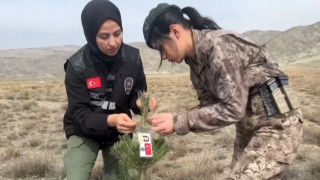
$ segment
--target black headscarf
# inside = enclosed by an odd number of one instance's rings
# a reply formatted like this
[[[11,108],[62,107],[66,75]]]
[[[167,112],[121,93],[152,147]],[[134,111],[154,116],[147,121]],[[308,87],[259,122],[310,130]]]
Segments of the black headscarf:
[[[106,55],[100,51],[97,45],[96,40],[96,36],[100,27],[107,19],[111,19],[117,23],[123,31],[122,27],[121,16],[119,9],[111,2],[106,0],[92,0],[85,6],[82,12],[81,17],[82,24],[85,36],[90,50],[94,57],[101,61],[105,63],[109,63],[116,59],[121,60],[121,54],[122,44],[116,56],[111,57]]]

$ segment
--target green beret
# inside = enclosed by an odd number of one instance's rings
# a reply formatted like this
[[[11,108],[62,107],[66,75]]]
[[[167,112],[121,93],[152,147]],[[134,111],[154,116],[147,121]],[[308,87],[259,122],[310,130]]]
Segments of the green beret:
[[[144,22],[143,28],[143,32],[146,43],[151,49],[152,47],[150,43],[151,31],[152,33],[153,28],[156,23],[157,18],[169,11],[172,10],[181,10],[178,6],[174,5],[170,5],[166,3],[159,3],[157,7],[150,10],[149,14],[146,18]]]

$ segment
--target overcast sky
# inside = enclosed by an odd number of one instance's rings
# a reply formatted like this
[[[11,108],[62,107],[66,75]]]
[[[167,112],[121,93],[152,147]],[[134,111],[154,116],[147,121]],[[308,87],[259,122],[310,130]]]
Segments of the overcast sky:
[[[182,7],[191,6],[195,7],[202,15],[211,17],[223,28],[236,31],[240,33],[251,30],[278,30],[282,31],[295,26],[312,24],[320,21],[320,0],[172,0],[168,1],[158,0],[111,0],[117,5],[121,12],[124,31],[124,42],[128,43],[133,42],[143,42],[142,26],[145,18],[151,9],[161,2],[168,2]],[[89,0],[0,0],[0,49],[6,49],[25,48],[49,46],[76,45],[82,46],[86,43],[83,33],[80,17],[83,8]]]

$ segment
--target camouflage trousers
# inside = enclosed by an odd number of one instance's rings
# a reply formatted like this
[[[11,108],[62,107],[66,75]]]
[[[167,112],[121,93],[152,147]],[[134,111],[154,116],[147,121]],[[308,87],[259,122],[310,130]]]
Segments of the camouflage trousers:
[[[237,132],[234,147],[234,152],[230,179],[237,180],[247,180],[251,179],[255,180],[262,179],[281,179],[282,174],[295,159],[297,150],[301,140],[302,134],[302,115],[300,110],[299,110],[287,116],[271,117],[263,115],[255,115],[251,113],[250,117],[245,118],[236,124]]]

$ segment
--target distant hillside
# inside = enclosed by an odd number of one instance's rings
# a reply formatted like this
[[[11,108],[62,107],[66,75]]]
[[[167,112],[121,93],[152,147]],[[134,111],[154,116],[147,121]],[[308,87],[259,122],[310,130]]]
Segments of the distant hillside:
[[[264,43],[268,41],[269,40],[274,38],[280,34],[281,34],[281,31],[265,31],[255,30],[251,30],[253,31],[248,31],[244,33],[243,34],[251,39],[256,41],[259,42]]]
[[[0,50],[0,79],[19,79],[23,78],[28,79],[45,79],[57,77],[64,77],[64,72],[63,65],[68,57],[69,57],[81,47],[78,46],[63,46],[59,47],[50,47],[36,48],[20,49]],[[130,45],[140,49],[141,58],[144,65],[144,69],[146,74],[159,74],[180,73],[184,73],[189,72],[188,66],[184,63],[177,65],[173,65],[166,61],[163,62],[161,68],[157,71],[160,61],[159,52],[151,49],[146,46],[144,42],[138,43],[131,43]]]
[[[81,47],[75,46],[63,46],[59,47],[50,47],[36,48],[20,49],[0,50],[0,80],[13,79],[43,79],[59,77],[64,77],[63,65],[67,58],[68,58]],[[268,50],[276,59],[278,63],[285,64],[293,64],[307,66],[320,67],[320,22],[306,26],[300,26],[291,28],[285,31],[262,31],[256,30],[246,32],[243,34],[256,41],[266,43]],[[160,58],[158,52],[147,47],[144,42],[130,43],[129,44],[140,49],[141,56],[144,66],[145,74],[158,74],[181,73],[189,72],[189,67],[184,63],[173,65],[167,61],[164,61],[161,68],[157,70],[160,62]]]
[[[271,53],[279,62],[284,63],[298,63],[295,61],[300,61],[306,59],[311,59],[315,56],[320,56],[320,22],[311,25],[305,26],[300,26],[294,27],[282,32],[278,31],[248,31],[243,34],[247,36],[254,40],[259,42],[266,43],[267,48]]]
[[[80,48],[76,46],[62,46],[60,47],[52,47],[36,48],[20,49],[0,50],[0,79],[19,79],[23,78],[28,79],[44,79],[56,77],[63,77],[64,75],[63,65],[67,57],[68,57]]]

